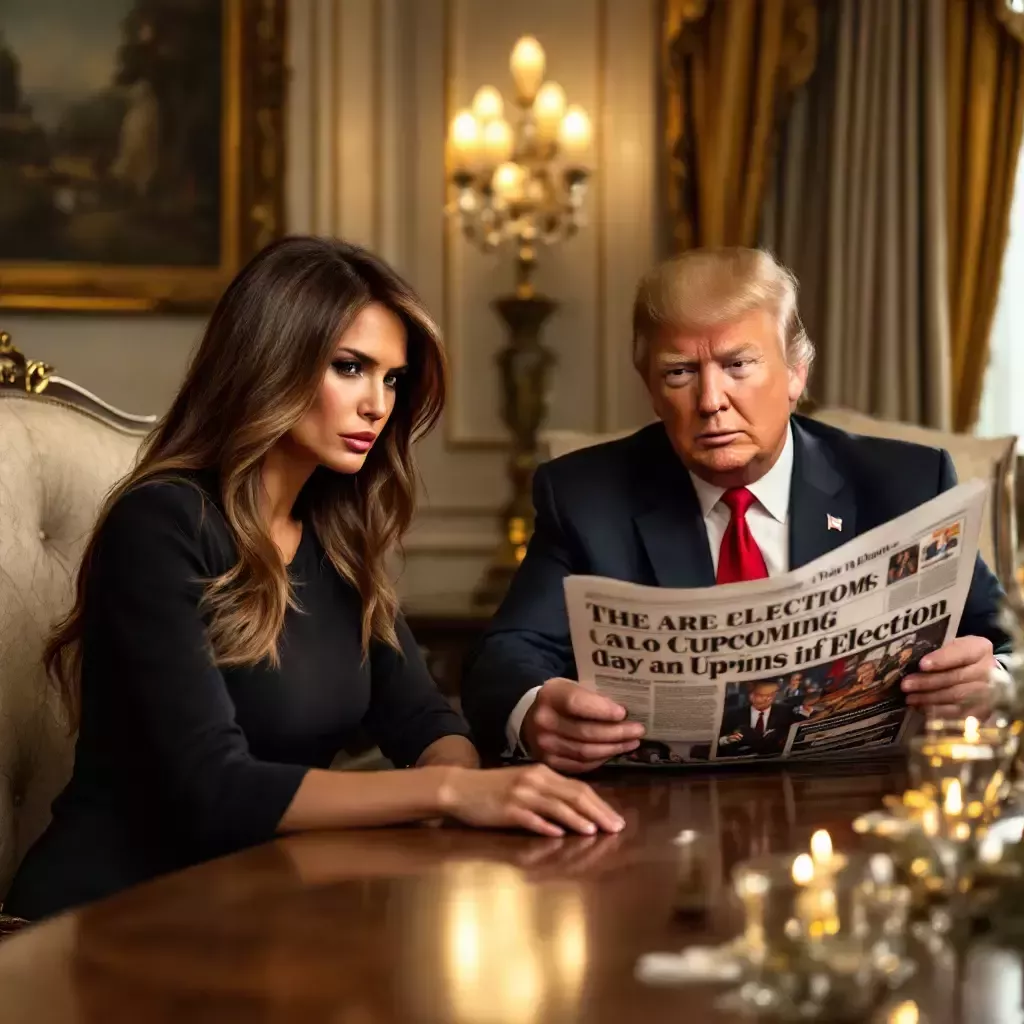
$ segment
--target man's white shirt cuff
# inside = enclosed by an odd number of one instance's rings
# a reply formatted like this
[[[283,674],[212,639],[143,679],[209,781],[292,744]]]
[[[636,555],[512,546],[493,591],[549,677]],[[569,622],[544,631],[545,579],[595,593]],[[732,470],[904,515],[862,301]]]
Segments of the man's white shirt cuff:
[[[519,700],[510,714],[506,724],[506,737],[508,744],[504,756],[511,756],[518,752],[527,753],[520,741],[520,733],[523,721],[534,702],[541,687],[536,686],[525,693]]]
[[[994,656],[998,664],[992,668],[993,674],[997,675],[1004,681],[1008,681],[1010,677],[1009,667],[1006,659],[1012,658],[1012,655],[1007,655],[995,654]]]

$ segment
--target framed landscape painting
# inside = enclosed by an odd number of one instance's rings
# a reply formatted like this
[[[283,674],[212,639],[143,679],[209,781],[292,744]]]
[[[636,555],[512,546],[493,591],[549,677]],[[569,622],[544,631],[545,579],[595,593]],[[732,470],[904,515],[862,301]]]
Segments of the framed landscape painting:
[[[208,309],[245,259],[282,232],[285,0],[0,0],[0,309],[135,311]]]

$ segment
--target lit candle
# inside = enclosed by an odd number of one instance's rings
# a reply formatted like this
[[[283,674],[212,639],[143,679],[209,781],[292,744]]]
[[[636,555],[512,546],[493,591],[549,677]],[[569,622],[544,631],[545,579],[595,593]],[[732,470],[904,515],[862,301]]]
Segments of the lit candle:
[[[511,158],[514,146],[513,130],[507,121],[499,118],[485,124],[482,135],[482,151],[484,160],[488,165],[493,166],[504,163]]]
[[[938,809],[935,805],[931,805],[924,808],[921,813],[921,820],[922,828],[926,835],[933,837],[939,834],[939,814]]]
[[[811,856],[815,869],[829,869],[833,859],[833,851],[831,839],[827,830],[819,829],[813,833],[810,843]]]
[[[566,159],[572,165],[581,166],[591,143],[592,130],[590,120],[583,108],[577,105],[571,105],[566,111],[559,128],[559,142]]]
[[[804,932],[811,938],[820,938],[827,934],[832,935],[837,934],[839,923],[836,911],[836,894],[831,884],[831,873],[818,873],[813,857],[805,853],[795,857],[791,871],[793,881],[804,890],[797,898],[796,909]]]
[[[533,106],[533,110],[539,137],[546,141],[554,141],[558,136],[561,123],[566,110],[566,97],[564,89],[556,82],[546,82],[537,93]]]
[[[449,137],[454,165],[456,170],[466,170],[471,169],[479,154],[480,144],[480,127],[478,121],[470,110],[463,110],[458,113],[453,120],[450,128]]]
[[[962,793],[960,781],[954,778],[950,781],[945,795],[944,806],[945,814],[949,816],[959,816],[962,812],[963,808]]]
[[[517,41],[512,51],[510,62],[510,68],[520,100],[527,105],[532,103],[543,80],[546,60],[544,50],[538,41],[533,36],[524,36]]]
[[[968,716],[965,721],[964,732],[964,741],[972,743],[980,742],[980,735],[979,724],[978,719],[973,716]]]
[[[503,100],[501,94],[495,87],[488,85],[483,85],[476,91],[472,103],[472,113],[480,122],[485,124],[491,120],[500,119],[503,115]]]
[[[805,853],[801,853],[794,860],[792,868],[792,878],[797,885],[806,886],[810,884],[814,878],[815,870],[814,862],[811,856]]]
[[[914,1001],[910,1000],[901,1003],[892,1009],[886,1020],[886,1024],[919,1024],[920,1018],[920,1013],[917,1005]]]

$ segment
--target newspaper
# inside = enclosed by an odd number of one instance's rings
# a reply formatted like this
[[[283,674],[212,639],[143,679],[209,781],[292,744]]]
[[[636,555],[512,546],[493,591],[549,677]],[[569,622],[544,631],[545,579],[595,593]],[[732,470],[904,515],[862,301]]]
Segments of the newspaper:
[[[880,754],[900,744],[919,726],[922,717],[906,705],[900,683],[924,655],[955,637],[972,578],[987,490],[985,481],[970,481],[945,492],[923,505],[856,538],[799,569],[768,579],[705,588],[673,589],[643,586],[595,576],[569,576],[564,584],[579,683],[624,705],[631,719],[642,721],[648,731],[639,748],[615,763],[650,765],[799,759]],[[833,519],[827,527],[841,531],[842,523]]]

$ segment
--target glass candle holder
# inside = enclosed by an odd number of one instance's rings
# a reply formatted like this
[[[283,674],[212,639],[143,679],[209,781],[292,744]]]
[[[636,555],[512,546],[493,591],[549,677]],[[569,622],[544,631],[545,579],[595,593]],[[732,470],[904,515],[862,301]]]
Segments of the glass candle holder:
[[[908,958],[906,940],[912,900],[910,889],[897,881],[897,867],[894,859],[887,853],[864,854],[864,866],[859,887],[859,895],[870,947],[869,954],[876,971],[891,985],[901,984],[913,971],[912,961]]]
[[[789,970],[803,957],[802,944],[790,923],[797,916],[797,901],[802,891],[792,877],[792,857],[766,856],[745,861],[737,865],[733,872],[734,891],[743,908],[744,922],[742,945],[745,956],[752,965]]]
[[[1019,743],[1016,732],[997,726],[981,726],[973,718],[963,720],[931,722],[925,732],[911,740],[908,762],[908,770],[912,788],[924,796],[942,804],[947,800],[951,784],[956,782],[962,807],[962,817],[966,820],[991,821],[1002,812],[1011,791],[1012,767]]]

